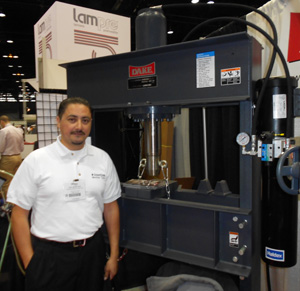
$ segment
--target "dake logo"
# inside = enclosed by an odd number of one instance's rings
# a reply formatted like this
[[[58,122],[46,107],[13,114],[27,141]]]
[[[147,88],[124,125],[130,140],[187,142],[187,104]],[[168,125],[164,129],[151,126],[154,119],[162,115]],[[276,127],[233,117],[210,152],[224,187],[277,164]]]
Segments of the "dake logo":
[[[150,75],[154,75],[155,73],[155,62],[152,63],[144,66],[129,66],[129,77],[136,77]]]

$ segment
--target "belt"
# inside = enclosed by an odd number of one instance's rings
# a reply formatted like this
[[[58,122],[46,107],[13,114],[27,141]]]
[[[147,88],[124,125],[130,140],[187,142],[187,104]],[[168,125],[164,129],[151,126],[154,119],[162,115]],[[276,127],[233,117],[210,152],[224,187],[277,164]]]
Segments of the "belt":
[[[41,238],[32,235],[33,241],[34,244],[36,242],[57,247],[64,248],[77,248],[86,246],[96,235],[99,231],[98,231],[91,237],[86,239],[76,240],[65,242],[54,241]]]

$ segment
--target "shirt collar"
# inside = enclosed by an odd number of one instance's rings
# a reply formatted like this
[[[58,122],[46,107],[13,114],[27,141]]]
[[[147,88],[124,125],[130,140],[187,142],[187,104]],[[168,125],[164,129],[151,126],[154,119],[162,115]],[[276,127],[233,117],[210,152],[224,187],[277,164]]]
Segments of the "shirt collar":
[[[65,157],[70,156],[71,153],[73,153],[77,156],[83,157],[87,155],[90,155],[91,153],[88,146],[86,142],[85,142],[84,146],[81,150],[75,151],[73,151],[69,149],[61,143],[61,136],[60,134],[57,138],[57,141],[55,146],[57,151],[61,157]]]

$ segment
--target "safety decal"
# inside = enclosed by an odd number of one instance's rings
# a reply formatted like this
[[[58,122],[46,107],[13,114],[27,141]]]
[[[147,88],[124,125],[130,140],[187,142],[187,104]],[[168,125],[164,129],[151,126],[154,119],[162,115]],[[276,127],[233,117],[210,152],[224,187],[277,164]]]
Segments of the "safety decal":
[[[286,94],[275,94],[271,97],[273,97],[273,119],[283,119],[287,118],[287,99]]]
[[[242,84],[241,83],[241,68],[239,67],[237,67],[235,68],[222,69],[221,71],[221,86]]]
[[[196,87],[198,88],[215,87],[215,51],[211,51],[209,52],[200,53],[196,54]]]
[[[229,232],[229,246],[232,247],[238,248],[239,246],[239,233],[235,232]]]
[[[284,250],[272,249],[273,248],[266,247],[265,250],[265,257],[270,260],[281,262],[284,262],[285,260],[285,252]]]

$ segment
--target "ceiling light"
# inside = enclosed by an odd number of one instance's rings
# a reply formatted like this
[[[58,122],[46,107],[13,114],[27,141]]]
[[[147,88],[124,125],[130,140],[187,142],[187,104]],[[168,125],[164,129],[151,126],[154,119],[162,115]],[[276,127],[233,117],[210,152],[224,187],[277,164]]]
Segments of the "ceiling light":
[[[7,40],[7,43],[13,43],[15,41],[11,40]]]
[[[3,55],[4,58],[18,58],[20,57],[16,55],[12,55],[11,53],[8,55]]]
[[[0,13],[0,17],[5,17],[6,16],[5,13],[1,12]]]
[[[13,65],[8,65],[8,67],[13,68]]]
[[[214,1],[208,1],[207,4],[214,4]]]
[[[193,4],[195,4],[199,3],[199,0],[191,0],[192,5]]]
[[[167,33],[168,34],[173,34],[175,32],[171,29],[169,29]]]

